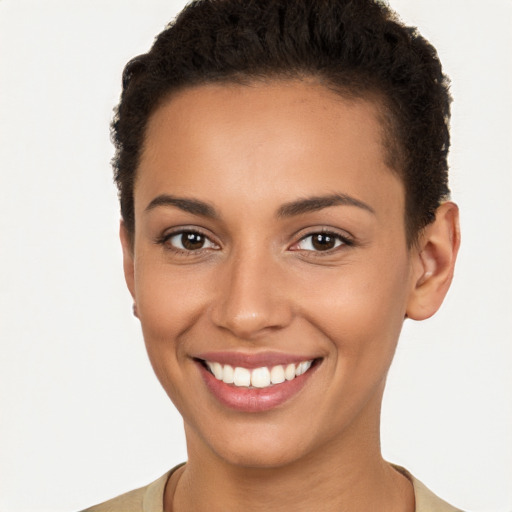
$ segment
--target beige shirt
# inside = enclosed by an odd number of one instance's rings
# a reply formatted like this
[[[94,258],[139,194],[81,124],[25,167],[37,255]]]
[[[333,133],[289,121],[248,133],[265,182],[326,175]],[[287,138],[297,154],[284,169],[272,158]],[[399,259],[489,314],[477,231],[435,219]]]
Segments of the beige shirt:
[[[164,512],[163,505],[164,490],[167,482],[170,476],[180,465],[165,474],[157,480],[147,486],[134,490],[103,503],[84,510],[83,512]],[[413,485],[416,505],[415,512],[462,512],[443,501],[429,490],[419,481],[402,468],[393,466],[411,480]]]

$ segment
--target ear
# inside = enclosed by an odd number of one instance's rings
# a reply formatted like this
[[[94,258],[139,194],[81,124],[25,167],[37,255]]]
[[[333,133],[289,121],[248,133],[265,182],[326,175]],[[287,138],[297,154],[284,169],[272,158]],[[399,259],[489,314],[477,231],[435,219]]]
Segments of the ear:
[[[439,309],[450,286],[453,276],[455,263],[460,243],[459,214],[457,205],[451,202],[445,202],[437,209],[435,221],[427,226],[421,235],[417,248],[412,249],[413,253],[412,276],[412,288],[407,305],[406,313],[407,317],[417,320],[423,320],[429,318]]]
[[[123,221],[121,219],[119,233],[123,254],[123,265],[126,284],[134,300],[135,300],[135,288],[134,267],[134,263],[133,240],[126,227]]]

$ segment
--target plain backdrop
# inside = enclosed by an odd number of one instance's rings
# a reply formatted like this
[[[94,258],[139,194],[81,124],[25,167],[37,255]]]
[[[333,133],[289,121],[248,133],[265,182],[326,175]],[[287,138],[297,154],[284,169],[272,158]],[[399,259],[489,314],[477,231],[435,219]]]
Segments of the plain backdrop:
[[[0,0],[0,512],[60,512],[77,510],[152,481],[186,457],[181,420],[157,382],[148,363],[138,323],[131,315],[131,301],[124,284],[117,235],[119,214],[109,163],[113,153],[109,138],[109,122],[119,95],[122,68],[129,58],[148,49],[154,37],[185,3],[180,0]],[[422,324],[407,321],[389,378],[382,419],[383,452],[388,459],[405,466],[441,496],[469,512],[512,512],[512,67],[512,0],[391,0],[406,23],[416,25],[437,48],[452,82],[453,104],[451,167],[453,198],[461,207],[463,241],[455,281],[440,313]]]

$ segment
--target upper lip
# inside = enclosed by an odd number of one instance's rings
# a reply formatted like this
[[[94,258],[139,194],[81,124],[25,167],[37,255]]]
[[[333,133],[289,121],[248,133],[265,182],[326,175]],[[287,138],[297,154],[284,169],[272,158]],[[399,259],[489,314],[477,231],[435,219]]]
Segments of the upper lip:
[[[271,367],[281,365],[295,364],[306,361],[317,359],[315,356],[290,354],[275,352],[250,353],[221,351],[215,351],[198,354],[193,358],[211,362],[217,362],[224,365],[230,365],[234,367],[243,367],[248,369],[252,369],[262,367]]]

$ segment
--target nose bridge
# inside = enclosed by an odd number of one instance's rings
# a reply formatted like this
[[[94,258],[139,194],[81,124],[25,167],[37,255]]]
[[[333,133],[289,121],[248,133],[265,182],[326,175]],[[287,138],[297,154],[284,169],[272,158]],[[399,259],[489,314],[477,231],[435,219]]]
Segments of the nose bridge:
[[[213,320],[217,325],[230,331],[239,338],[249,339],[264,331],[285,327],[291,318],[291,309],[282,286],[284,277],[277,261],[266,251],[257,250],[252,246],[237,250],[225,263],[224,271],[219,277],[219,286],[216,303],[213,308]]]

